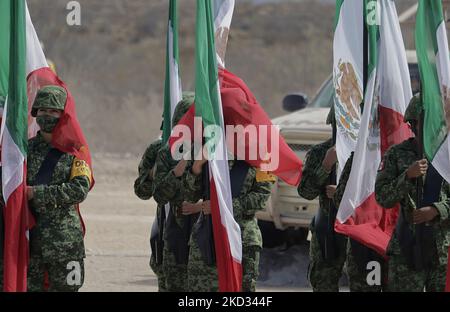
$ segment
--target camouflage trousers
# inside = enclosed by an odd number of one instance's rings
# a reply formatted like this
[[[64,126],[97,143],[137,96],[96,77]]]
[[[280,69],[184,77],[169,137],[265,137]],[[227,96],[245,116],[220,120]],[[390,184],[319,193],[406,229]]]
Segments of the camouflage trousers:
[[[188,268],[188,291],[193,292],[218,292],[219,288],[218,283],[218,274],[216,265],[207,265],[203,259],[199,248],[195,240],[191,238],[190,243],[189,255]]]
[[[28,278],[27,280],[29,292],[42,292],[46,291],[53,292],[77,292],[82,286],[84,282],[84,259],[64,261],[57,261],[50,263],[43,263],[40,257],[36,256],[31,256],[30,259],[28,271]],[[46,286],[46,280],[48,277],[48,289]]]
[[[369,285],[367,279],[369,272],[366,268],[360,268],[357,263],[352,251],[350,240],[348,240],[347,247],[347,255],[346,268],[347,274],[349,281],[349,287],[351,292],[381,292],[385,274],[385,267],[384,262],[380,263],[381,267],[380,277],[381,285]]]
[[[163,264],[160,264],[156,263],[156,259],[154,255],[151,255],[150,261],[149,263],[150,267],[155,274],[157,278],[158,284],[158,291],[161,292],[165,292],[167,291],[166,287],[166,283],[165,276],[163,268]]]
[[[216,292],[219,290],[217,269],[216,265],[207,265],[203,259],[197,244],[194,240],[191,240],[188,268],[188,289],[192,292]],[[242,266],[243,270],[242,291],[245,292],[255,292],[257,280],[259,276],[259,265],[261,248],[258,246],[251,246],[245,247],[244,245],[243,250]]]
[[[315,292],[339,292],[339,281],[344,271],[348,277],[350,292],[381,292],[383,283],[385,270],[384,263],[381,264],[381,285],[368,285],[367,278],[369,271],[362,270],[358,265],[352,251],[349,239],[345,238],[339,246],[339,256],[337,259],[330,261],[326,261],[323,259],[319,243],[316,236],[313,234],[310,246],[310,255],[309,280]]]
[[[167,248],[168,244],[165,240],[163,252],[163,256],[162,271],[164,275],[164,281],[165,287],[163,287],[164,290],[170,292],[187,292],[187,269],[188,269],[186,264],[177,264],[174,254]]]
[[[242,265],[243,271],[242,292],[256,292],[256,285],[259,275],[259,265],[260,259],[261,247],[257,246],[243,246],[243,252]]]
[[[340,244],[338,251],[339,255],[336,259],[327,261],[323,258],[319,242],[316,235],[313,232],[310,244],[310,262],[308,270],[308,278],[314,292],[339,292],[339,281],[342,275],[344,266],[346,259],[346,244]]]
[[[388,278],[387,291],[392,292],[423,292],[424,290],[428,292],[441,292],[445,291],[446,279],[447,265],[437,264],[432,269],[421,271],[416,271],[409,268],[405,258],[401,255],[391,255],[389,262]],[[447,263],[446,259],[444,263]]]

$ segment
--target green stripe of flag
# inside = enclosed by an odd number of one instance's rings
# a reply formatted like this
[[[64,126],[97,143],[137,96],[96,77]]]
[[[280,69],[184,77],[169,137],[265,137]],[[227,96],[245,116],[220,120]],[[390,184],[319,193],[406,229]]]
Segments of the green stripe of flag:
[[[3,108],[6,97],[8,93],[9,87],[10,56],[9,49],[10,37],[11,31],[10,33],[11,15],[10,16],[11,8],[11,1],[0,1],[0,41],[2,45],[0,52],[0,104],[2,108]]]
[[[170,0],[169,11],[170,11],[169,16],[169,23],[171,27],[174,31],[173,32],[173,39],[174,43],[173,48],[173,57],[178,63],[179,59],[179,55],[178,36],[178,23],[179,25],[178,18],[178,0]]]
[[[25,0],[2,0],[0,3],[0,41],[2,44],[0,48],[0,95],[3,101],[6,97],[8,101],[6,126],[13,140],[23,154],[26,155],[27,147],[27,114],[28,110],[27,97],[26,66],[26,39]]]
[[[202,116],[205,128],[210,125],[217,125],[222,127],[219,106],[220,101],[219,97],[218,72],[215,48],[214,35],[213,13],[212,8],[211,1],[197,0],[197,20],[196,29],[197,33],[196,40],[196,92],[195,96],[196,100],[196,116]]]
[[[175,87],[171,83],[175,78],[178,82],[180,77],[172,77],[176,73],[171,72],[171,64],[178,69],[179,63],[179,56],[178,33],[178,0],[170,0],[169,7],[169,18],[167,34],[166,52],[166,75],[164,95],[163,130],[163,134],[162,136],[163,142],[167,142],[170,136],[172,127],[171,121],[172,117],[172,108],[179,103],[172,103],[172,93],[177,92],[182,90],[171,90]]]
[[[369,59],[367,71],[368,71],[368,77],[370,77],[371,73],[376,69],[378,61],[378,45],[380,37],[379,26],[377,23],[371,23],[375,20],[368,18],[369,11],[367,10],[371,10],[370,13],[373,14],[373,10],[378,10],[377,6],[369,6],[368,3],[374,3],[374,0],[365,0],[364,5],[364,12],[365,24],[368,31]],[[373,15],[369,16],[369,17],[373,17]]]
[[[444,111],[442,103],[441,86],[438,75],[437,66],[437,55],[438,51],[437,36],[437,30],[444,21],[441,1],[429,0],[420,0],[416,20],[416,47],[422,84],[422,98],[425,111],[423,133],[424,151],[428,159],[432,160],[447,135],[446,126],[444,118]],[[441,51],[441,53],[448,53],[448,51]]]
[[[336,0],[336,8],[334,28],[335,30],[339,21],[340,13],[342,5],[344,1],[345,0]]]

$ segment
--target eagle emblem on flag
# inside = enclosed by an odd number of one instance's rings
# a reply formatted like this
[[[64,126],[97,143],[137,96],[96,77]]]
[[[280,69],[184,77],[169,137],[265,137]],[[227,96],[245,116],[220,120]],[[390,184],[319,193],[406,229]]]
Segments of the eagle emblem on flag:
[[[349,135],[352,140],[356,141],[359,128],[360,117],[359,108],[363,98],[362,90],[361,90],[356,73],[352,64],[341,60],[338,66],[338,72],[335,79],[336,101],[335,106],[337,122],[338,127],[342,128]]]

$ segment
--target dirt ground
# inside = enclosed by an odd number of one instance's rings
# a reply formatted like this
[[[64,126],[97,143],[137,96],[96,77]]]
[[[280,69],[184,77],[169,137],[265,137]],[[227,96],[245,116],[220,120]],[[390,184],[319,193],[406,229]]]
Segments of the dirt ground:
[[[87,292],[152,292],[157,291],[157,281],[148,264],[150,255],[149,238],[151,225],[155,216],[156,204],[153,200],[143,201],[134,196],[133,185],[139,160],[137,157],[112,155],[105,154],[94,156],[94,171],[96,184],[86,200],[81,206],[82,212],[87,229],[86,240],[87,259],[85,265],[86,271],[85,284],[81,290]],[[261,273],[258,291],[309,291],[306,279],[306,270],[308,263],[307,254],[307,246],[295,246],[286,251],[281,247],[263,251],[261,259]]]

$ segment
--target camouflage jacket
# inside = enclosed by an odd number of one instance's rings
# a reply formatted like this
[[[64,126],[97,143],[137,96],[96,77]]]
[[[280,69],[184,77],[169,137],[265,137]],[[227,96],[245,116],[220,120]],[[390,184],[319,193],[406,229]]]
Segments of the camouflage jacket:
[[[327,152],[333,145],[332,139],[326,141],[313,147],[308,153],[306,157],[306,161],[304,166],[302,180],[298,187],[298,191],[299,195],[308,200],[312,200],[319,196],[320,209],[323,209],[324,214],[328,214],[328,209],[325,203],[329,200],[326,195],[326,186],[329,185],[330,179],[330,173],[326,171],[322,165],[324,159]]]
[[[52,145],[45,142],[42,136],[38,133],[36,137],[29,140],[27,165],[27,181],[29,186],[34,186],[34,197],[30,202],[30,207],[34,212],[36,219],[36,226],[31,230],[30,241],[31,253],[41,257],[44,262],[80,259],[85,257],[82,226],[76,205],[85,200],[90,188],[90,171],[84,161],[76,161],[75,157],[69,154],[63,154],[55,167],[51,181],[48,185],[35,185],[35,180],[38,172]],[[85,175],[86,170],[80,170],[80,165],[88,171],[89,175]]]
[[[177,223],[181,228],[188,217],[181,215],[180,210],[185,199],[185,194],[182,181],[183,181],[183,177],[176,177],[173,172],[173,168],[179,163],[171,157],[170,148],[166,143],[159,151],[156,160],[156,169],[154,183],[154,198],[158,205],[163,206],[168,203],[170,203],[171,211],[176,218]]]
[[[411,228],[414,232],[414,227],[412,224],[412,217],[413,211],[417,208],[415,201],[417,197],[416,179],[409,179],[406,172],[413,162],[420,159],[415,146],[414,139],[410,139],[391,147],[386,153],[377,176],[375,191],[376,199],[380,205],[386,208],[392,208],[399,202],[403,213]],[[439,211],[439,216],[434,219],[432,223],[436,237],[436,241],[438,249],[438,254],[440,259],[446,259],[450,237],[450,222],[449,218],[450,208],[450,185],[444,181],[442,185],[439,201],[432,205]],[[400,254],[400,247],[394,233],[388,248],[388,254]]]
[[[271,176],[261,172],[253,167],[250,167],[244,181],[242,189],[239,197],[233,199],[233,212],[234,218],[240,227],[241,231],[243,246],[257,246],[262,247],[262,237],[255,214],[258,211],[263,210],[271,194],[271,187],[274,180]],[[184,176],[183,180],[185,191],[188,194],[187,199],[191,202],[196,202],[202,198],[202,181],[201,176],[195,176],[189,168]],[[229,165],[230,171],[233,167],[234,161],[229,161]]]
[[[149,174],[156,162],[157,154],[162,145],[161,139],[159,139],[150,144],[150,145],[146,150],[142,158],[138,168],[138,176],[134,184],[134,189],[135,193],[140,199],[145,200],[149,200],[153,196],[154,188],[154,184],[153,177]]]

